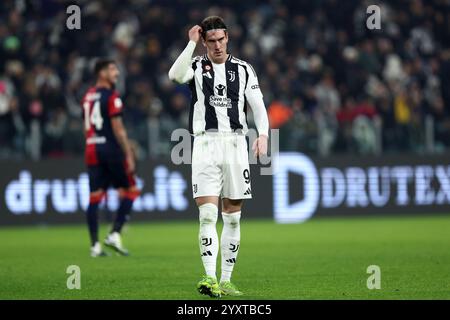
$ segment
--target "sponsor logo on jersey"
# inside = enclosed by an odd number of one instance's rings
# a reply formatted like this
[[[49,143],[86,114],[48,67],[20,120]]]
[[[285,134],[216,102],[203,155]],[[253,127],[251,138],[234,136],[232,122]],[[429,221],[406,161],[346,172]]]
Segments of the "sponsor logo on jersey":
[[[215,87],[215,94],[219,96],[226,96],[226,86],[222,85],[224,84],[220,84],[216,86]]]
[[[230,98],[223,97],[219,96],[210,96],[209,102],[210,106],[217,108],[232,108],[232,103]]]
[[[212,77],[209,71],[206,71],[208,72],[201,74],[205,77],[209,77],[208,78],[212,79]]]
[[[115,108],[119,109],[122,108],[123,105],[121,99],[117,97],[117,98],[114,99],[114,104]]]
[[[232,108],[232,106],[231,99],[226,97],[226,93],[227,87],[222,84],[220,84],[215,86],[214,90],[215,94],[214,96],[210,96],[209,102],[210,106],[217,108]]]

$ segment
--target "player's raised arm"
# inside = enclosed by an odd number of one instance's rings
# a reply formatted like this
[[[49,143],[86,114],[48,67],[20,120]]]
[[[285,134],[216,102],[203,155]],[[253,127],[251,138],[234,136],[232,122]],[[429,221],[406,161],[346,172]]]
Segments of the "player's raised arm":
[[[245,92],[245,96],[252,110],[254,117],[255,124],[258,131],[259,137],[255,141],[251,149],[254,151],[255,156],[263,155],[267,154],[268,133],[269,129],[269,123],[262,92],[261,92],[256,74],[252,66],[249,65],[249,77],[247,85]]]
[[[194,52],[196,46],[200,38],[201,34],[201,27],[197,25],[189,29],[189,43],[180,55],[176,60],[169,71],[168,75],[171,80],[180,83],[185,83],[189,81],[193,78],[194,72],[191,66],[192,56]]]

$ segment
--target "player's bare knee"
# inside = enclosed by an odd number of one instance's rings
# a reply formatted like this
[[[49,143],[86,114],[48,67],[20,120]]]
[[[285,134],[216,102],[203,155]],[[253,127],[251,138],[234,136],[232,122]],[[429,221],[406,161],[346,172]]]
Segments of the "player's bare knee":
[[[208,224],[216,224],[218,217],[218,208],[215,204],[211,203],[206,203],[199,206],[199,220],[201,225]]]
[[[96,204],[100,203],[103,198],[105,194],[105,191],[102,189],[97,190],[92,192],[90,192],[89,199],[89,203],[92,204]]]
[[[129,188],[122,188],[118,189],[119,197],[121,199],[125,199],[125,198],[130,200],[133,201],[138,197],[140,196],[140,191],[137,187],[133,186]]]
[[[218,207],[219,201],[218,197],[212,196],[201,196],[203,197],[199,197],[195,198],[195,200],[197,207],[199,207],[204,204],[208,203],[212,203],[213,204],[217,206],[215,207]]]
[[[223,199],[222,204],[222,212],[226,214],[231,214],[235,212],[241,211],[243,200],[239,199],[240,200],[227,199]]]

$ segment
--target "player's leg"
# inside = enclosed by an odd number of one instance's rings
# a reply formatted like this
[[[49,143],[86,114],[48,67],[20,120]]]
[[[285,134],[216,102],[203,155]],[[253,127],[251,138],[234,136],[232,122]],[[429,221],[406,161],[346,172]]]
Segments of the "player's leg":
[[[240,246],[240,240],[241,236],[240,229],[240,222],[243,199],[251,199],[250,170],[248,160],[248,152],[247,143],[244,136],[237,136],[227,140],[226,164],[224,167],[224,176],[222,206],[222,216],[224,224],[221,236],[221,276],[220,287],[224,295],[241,295],[242,293],[231,282],[231,276],[236,263]]]
[[[104,190],[99,190],[90,193],[89,202],[88,209],[87,207],[86,215],[89,233],[91,242],[91,246],[94,246],[98,241],[98,206],[102,199],[104,194]]]
[[[120,202],[111,231],[104,241],[105,245],[113,249],[118,253],[125,256],[129,254],[128,250],[123,246],[122,241],[121,232],[124,225],[129,219],[133,203],[140,193],[136,186],[136,181],[134,175],[127,172],[126,163],[112,162],[109,165],[110,173],[114,187],[118,190]]]
[[[236,200],[225,198],[222,201],[222,208],[223,228],[221,236],[221,272],[220,287],[224,295],[243,295],[231,282],[231,276],[236,263],[240,246],[240,225],[241,211],[243,200],[240,199]]]
[[[195,137],[194,144],[192,162],[192,178],[193,196],[196,202],[199,212],[199,229],[198,238],[201,258],[204,268],[206,274],[203,278],[197,285],[197,289],[200,293],[214,297],[220,297],[220,291],[216,276],[216,266],[219,247],[219,241],[216,226],[218,215],[218,204],[221,188],[222,175],[221,170],[216,164],[218,159],[212,157],[217,154],[212,149],[214,146],[207,137]]]
[[[216,196],[207,196],[203,197],[199,197],[195,199],[199,210],[199,232],[198,237],[201,257],[204,268],[206,274],[197,285],[197,288],[200,293],[215,297],[220,296],[220,292],[216,275],[216,267],[219,248],[219,241],[216,226],[218,215],[218,202],[219,198]]]
[[[206,275],[215,279],[216,279],[216,264],[219,247],[219,243],[216,225],[218,217],[218,202],[219,198],[216,196],[205,196],[196,198],[195,200],[199,210],[199,232],[198,237],[201,257]]]
[[[99,166],[89,166],[88,169],[90,189],[91,190],[89,200],[89,204],[86,213],[86,219],[88,226],[91,244],[91,257],[106,256],[105,252],[102,249],[100,243],[98,239],[98,209],[99,205],[105,194],[104,190],[101,186],[105,184],[104,177],[102,173],[102,168]]]
[[[125,189],[122,188],[118,189],[120,202],[119,207],[117,211],[116,217],[114,222],[110,234],[115,232],[120,234],[125,223],[129,220],[132,207],[134,201],[139,195],[139,191],[135,185],[133,187]]]

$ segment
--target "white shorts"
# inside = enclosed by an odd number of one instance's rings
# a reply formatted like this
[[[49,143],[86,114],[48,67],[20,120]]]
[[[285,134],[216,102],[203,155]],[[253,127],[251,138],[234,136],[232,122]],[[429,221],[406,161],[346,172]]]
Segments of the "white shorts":
[[[245,136],[232,133],[206,133],[202,135],[195,136],[192,157],[192,189],[194,198],[205,196],[217,196],[223,198],[236,199],[252,199],[251,192],[250,171],[249,167],[247,142]]]

